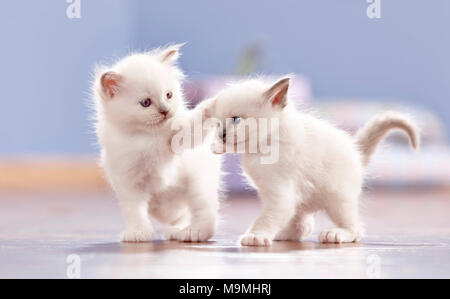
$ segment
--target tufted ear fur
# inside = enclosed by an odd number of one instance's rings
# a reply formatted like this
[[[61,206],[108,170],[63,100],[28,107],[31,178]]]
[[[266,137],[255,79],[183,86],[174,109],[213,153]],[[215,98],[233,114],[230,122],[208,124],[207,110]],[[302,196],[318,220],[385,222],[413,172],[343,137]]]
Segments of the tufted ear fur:
[[[112,71],[108,71],[104,73],[103,73],[100,79],[102,88],[102,90],[109,98],[113,98],[116,94],[120,92],[120,90],[121,84],[123,80],[122,76]]]
[[[282,108],[284,108],[287,104],[287,94],[290,82],[291,77],[284,77],[279,80],[268,90],[264,93],[264,96],[267,101],[272,103],[272,106],[276,106]]]
[[[173,64],[176,62],[180,55],[180,48],[185,44],[183,43],[179,44],[177,44],[169,46],[166,48],[161,50],[160,53],[160,58],[161,62],[166,63]]]

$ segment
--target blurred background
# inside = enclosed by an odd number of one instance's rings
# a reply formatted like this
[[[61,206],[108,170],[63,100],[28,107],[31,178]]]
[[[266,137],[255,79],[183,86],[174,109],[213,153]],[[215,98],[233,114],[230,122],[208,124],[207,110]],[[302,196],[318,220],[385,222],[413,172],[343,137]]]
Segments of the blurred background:
[[[421,154],[412,154],[402,138],[393,137],[378,154],[370,169],[369,184],[375,187],[411,188],[448,187],[450,183],[450,157],[447,140],[450,135],[450,2],[446,0],[413,0],[381,1],[381,19],[370,19],[366,12],[370,4],[365,1],[303,0],[253,1],[209,1],[79,0],[79,11],[71,6],[77,0],[2,0],[0,4],[1,45],[0,50],[0,95],[2,107],[0,111],[0,190],[104,188],[105,184],[95,162],[98,151],[91,128],[89,103],[91,72],[97,63],[109,64],[133,50],[143,50],[175,42],[186,42],[179,64],[189,77],[185,85],[187,97],[193,104],[218,90],[229,80],[244,75],[265,74],[273,77],[295,72],[296,78],[290,91],[293,99],[301,108],[314,110],[352,132],[380,110],[393,109],[411,113],[423,130],[424,142]],[[238,157],[229,156],[225,168],[230,174],[227,179],[229,191],[241,192],[246,190],[238,174]]]

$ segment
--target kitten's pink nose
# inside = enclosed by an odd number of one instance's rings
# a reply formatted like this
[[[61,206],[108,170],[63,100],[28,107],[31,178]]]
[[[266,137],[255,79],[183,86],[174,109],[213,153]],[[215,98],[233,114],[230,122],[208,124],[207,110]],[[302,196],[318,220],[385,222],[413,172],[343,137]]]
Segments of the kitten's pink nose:
[[[166,110],[162,111],[159,111],[160,113],[164,115],[164,117],[166,117],[168,113],[168,111],[164,111]]]

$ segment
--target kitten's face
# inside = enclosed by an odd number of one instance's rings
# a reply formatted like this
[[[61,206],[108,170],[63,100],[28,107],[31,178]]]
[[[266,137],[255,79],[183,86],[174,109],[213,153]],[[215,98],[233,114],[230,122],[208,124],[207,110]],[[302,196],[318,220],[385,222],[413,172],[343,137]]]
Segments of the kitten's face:
[[[106,117],[115,124],[135,130],[149,130],[160,127],[166,123],[176,112],[183,103],[180,83],[183,76],[182,72],[173,64],[178,54],[178,47],[173,47],[155,52],[130,55],[118,62],[111,70],[104,73],[99,80],[98,91],[102,99],[103,110]]]
[[[278,119],[279,113],[283,110],[287,103],[287,94],[289,83],[289,78],[282,78],[272,86],[268,86],[261,81],[257,80],[252,80],[246,81],[233,85],[222,91],[214,98],[210,102],[206,109],[206,113],[211,117],[216,118],[220,121],[216,134],[218,141],[229,147],[225,151],[237,151],[239,146],[245,145],[246,151],[255,146],[255,141],[258,145],[261,139],[269,140],[274,129],[279,130],[273,119]]]

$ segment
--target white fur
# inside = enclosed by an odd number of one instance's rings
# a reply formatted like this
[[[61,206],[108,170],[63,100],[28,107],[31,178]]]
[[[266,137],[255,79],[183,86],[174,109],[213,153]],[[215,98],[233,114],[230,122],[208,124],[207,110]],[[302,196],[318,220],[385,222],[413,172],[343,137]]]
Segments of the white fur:
[[[95,79],[93,88],[96,112],[96,130],[101,150],[101,164],[108,179],[118,198],[126,224],[126,228],[122,235],[122,241],[135,242],[152,240],[153,228],[149,215],[155,219],[170,226],[166,237],[182,241],[206,241],[214,234],[217,222],[221,159],[212,154],[208,147],[202,146],[193,150],[189,149],[176,156],[171,150],[170,143],[172,135],[171,124],[176,118],[187,118],[190,112],[185,107],[180,83],[183,77],[181,70],[175,64],[178,54],[179,44],[163,49],[157,49],[151,52],[134,54],[124,58],[110,68],[99,71]],[[148,97],[152,98],[152,105],[147,108],[142,107],[139,102]],[[173,93],[172,99],[168,99],[167,95],[169,91]],[[168,113],[166,118],[160,113],[164,110]]]
[[[235,84],[221,92],[202,106],[207,115],[222,120],[236,116],[247,118],[275,118],[279,120],[279,140],[273,140],[279,143],[279,160],[272,164],[261,164],[261,153],[254,154],[244,153],[242,159],[243,169],[250,182],[256,187],[264,204],[263,211],[240,241],[242,245],[269,246],[272,240],[301,240],[313,231],[314,223],[313,214],[321,209],[325,211],[337,227],[322,232],[319,236],[320,242],[328,243],[355,242],[361,238],[363,233],[358,210],[358,201],[362,188],[366,165],[375,147],[384,135],[392,129],[400,129],[407,132],[414,147],[418,147],[418,135],[416,127],[403,116],[391,113],[383,115],[370,122],[355,138],[325,121],[295,110],[286,98],[290,78],[283,78],[271,87],[258,80],[250,80]],[[226,144],[231,133],[240,130],[239,124],[226,128]]]

